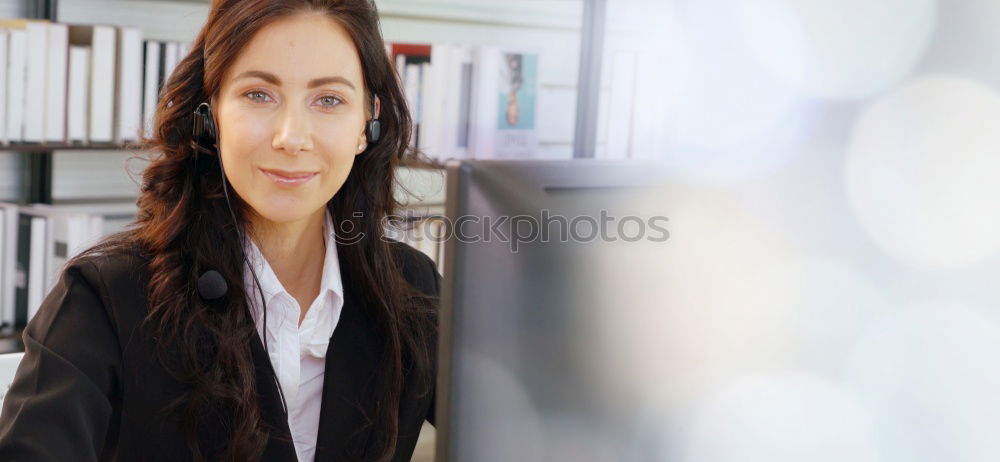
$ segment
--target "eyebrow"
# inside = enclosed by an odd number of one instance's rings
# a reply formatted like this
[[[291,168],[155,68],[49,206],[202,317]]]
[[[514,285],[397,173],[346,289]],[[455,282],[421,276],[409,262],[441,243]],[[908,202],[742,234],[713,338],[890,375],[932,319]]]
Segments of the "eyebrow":
[[[308,88],[311,89],[329,83],[340,83],[345,85],[356,91],[355,86],[346,78],[339,76],[327,76],[313,79],[309,81]],[[238,75],[234,80],[253,77],[259,78],[268,82],[274,85],[280,86],[281,82],[279,78],[273,74],[267,72],[255,70],[248,70]]]

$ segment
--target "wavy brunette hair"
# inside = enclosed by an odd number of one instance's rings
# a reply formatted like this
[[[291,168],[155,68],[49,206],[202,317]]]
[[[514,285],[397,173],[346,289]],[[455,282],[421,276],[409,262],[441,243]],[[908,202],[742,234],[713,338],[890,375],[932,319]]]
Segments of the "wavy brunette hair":
[[[148,312],[144,322],[157,339],[157,358],[174,377],[191,387],[164,411],[178,412],[185,438],[196,460],[258,460],[272,431],[262,419],[250,347],[256,332],[243,285],[243,246],[236,232],[247,230],[252,209],[229,187],[236,224],[227,208],[217,156],[197,155],[192,138],[192,112],[221,89],[223,76],[255,33],[276,19],[306,12],[321,12],[347,29],[359,53],[365,89],[365,111],[369,111],[373,91],[381,100],[382,137],[357,158],[343,186],[326,204],[336,226],[364,233],[362,239],[348,245],[338,241],[338,256],[351,270],[342,275],[357,291],[385,343],[374,392],[380,397],[369,413],[374,436],[372,460],[390,460],[396,447],[399,404],[405,368],[423,372],[414,378],[425,393],[431,387],[429,337],[436,325],[434,298],[422,295],[405,280],[385,234],[385,220],[401,206],[394,197],[395,171],[404,156],[425,158],[408,144],[413,126],[401,86],[384,47],[377,10],[372,0],[214,0],[208,18],[189,51],[163,86],[154,117],[152,134],[137,146],[155,154],[143,174],[138,215],[127,231],[113,235],[78,256],[122,248],[138,249],[149,259]],[[198,433],[207,416],[221,410],[232,419],[226,448],[201,448]],[[197,277],[208,268],[219,271],[231,287],[224,298],[207,305],[197,294]]]

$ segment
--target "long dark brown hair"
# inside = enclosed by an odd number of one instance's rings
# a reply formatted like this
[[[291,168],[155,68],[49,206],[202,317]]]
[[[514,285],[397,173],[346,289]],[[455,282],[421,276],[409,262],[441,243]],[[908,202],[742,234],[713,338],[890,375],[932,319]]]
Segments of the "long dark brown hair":
[[[400,205],[394,196],[395,172],[402,157],[427,159],[408,145],[413,125],[401,86],[384,47],[377,10],[372,0],[214,0],[206,22],[188,52],[163,85],[154,118],[152,134],[135,146],[154,154],[143,173],[138,216],[126,232],[115,234],[76,257],[122,248],[140,249],[148,258],[148,314],[144,322],[157,340],[157,358],[174,377],[191,387],[165,410],[179,413],[186,441],[196,460],[258,460],[272,431],[262,419],[250,347],[256,332],[243,285],[242,245],[236,230],[247,230],[251,208],[229,187],[236,224],[227,208],[217,156],[196,155],[192,139],[192,114],[197,106],[218,92],[227,69],[256,32],[276,19],[304,12],[322,12],[343,26],[352,37],[360,56],[368,110],[373,92],[381,99],[382,138],[358,156],[343,186],[326,204],[338,229],[350,229],[364,238],[349,245],[338,243],[338,258],[352,270],[341,275],[354,288],[385,342],[375,391],[380,396],[370,413],[374,441],[366,458],[385,461],[392,457],[397,441],[397,418],[405,368],[422,372],[415,377],[419,389],[427,391],[432,383],[428,365],[431,359],[427,341],[435,327],[434,302],[406,282],[386,236],[384,218],[393,216]],[[221,409],[231,420],[226,448],[201,448],[198,430],[208,416]],[[231,287],[223,299],[208,306],[197,294],[197,278],[205,269],[216,269]]]

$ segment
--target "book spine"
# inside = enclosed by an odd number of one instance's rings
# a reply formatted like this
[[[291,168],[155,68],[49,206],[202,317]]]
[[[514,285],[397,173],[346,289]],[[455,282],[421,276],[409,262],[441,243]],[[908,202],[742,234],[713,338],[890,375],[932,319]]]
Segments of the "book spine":
[[[24,94],[25,98],[24,115],[24,126],[23,141],[39,143],[44,141],[46,79],[47,43],[48,28],[45,23],[27,23],[26,30],[26,69]]]
[[[26,34],[24,30],[12,30],[9,33],[7,60],[7,94],[6,103],[7,107],[6,130],[7,140],[11,142],[19,142],[23,140],[23,121],[25,102],[26,40]]]
[[[45,102],[45,142],[64,143],[66,139],[67,67],[68,63],[68,26],[64,24],[53,23],[47,25],[47,58]]]
[[[6,29],[0,28],[0,144],[6,145],[10,143],[6,131],[7,125],[6,121],[7,117],[7,77],[8,69],[7,64],[8,62],[9,34]]]

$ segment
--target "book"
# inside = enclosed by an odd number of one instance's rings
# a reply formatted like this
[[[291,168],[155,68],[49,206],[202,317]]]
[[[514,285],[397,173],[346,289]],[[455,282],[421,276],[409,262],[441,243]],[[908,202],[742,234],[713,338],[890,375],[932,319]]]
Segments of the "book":
[[[443,160],[450,158],[460,159],[471,156],[471,130],[474,69],[475,47],[460,45],[453,45],[448,55],[448,59],[444,62],[447,93],[443,101],[444,106],[442,124],[440,128],[442,139],[441,151]]]
[[[23,211],[18,214],[18,227],[17,238],[18,242],[15,296],[15,328],[23,328],[42,301],[44,293],[45,267],[44,259],[46,227],[46,217]]]
[[[413,128],[409,142],[410,146],[418,146],[420,133],[421,117],[421,89],[424,80],[423,65],[430,62],[432,45],[426,44],[391,42],[386,44],[390,59],[394,64],[397,76],[403,88],[411,118],[413,124]]]
[[[22,327],[32,318],[44,297],[54,286],[69,259],[97,242],[104,236],[121,230],[134,220],[137,210],[135,203],[99,203],[95,204],[69,204],[65,205],[33,204],[19,208],[20,222],[18,232],[18,265],[27,277],[23,284],[19,284],[16,290],[20,293],[15,302],[15,325]]]
[[[441,44],[433,44],[431,52],[431,57],[423,72],[424,77],[421,88],[423,104],[421,105],[420,124],[417,128],[417,147],[429,157],[435,159],[444,159],[443,153],[443,139],[441,135],[441,127],[444,110],[444,99],[449,90],[444,81],[446,76],[444,63],[448,57],[449,45]]]
[[[45,101],[47,81],[46,72],[48,61],[47,43],[48,39],[49,21],[37,19],[2,19],[0,23],[0,27],[23,32],[23,55],[16,56],[9,52],[11,61],[17,67],[23,62],[24,78],[18,88],[8,94],[12,97],[19,95],[24,98],[23,104],[15,104],[20,112],[16,121],[22,124],[17,141],[41,143],[45,139]],[[15,47],[21,49],[22,45],[16,42]],[[11,71],[12,78],[17,76]],[[21,51],[12,49],[14,53]],[[20,72],[17,68],[13,72]]]
[[[49,214],[29,207],[21,207],[19,211],[20,221],[20,227],[18,232],[19,246],[19,262],[26,276],[23,297],[19,297],[16,309],[17,320],[15,324],[22,328],[31,319],[43,300],[49,281],[48,272],[50,268],[52,259],[49,244],[52,240]]]
[[[163,69],[163,84],[167,83],[178,60],[178,42],[165,42],[163,52],[164,56]]]
[[[8,41],[6,69],[6,115],[4,135],[4,143],[23,141],[23,119],[25,100],[26,40],[26,32],[22,29],[7,29]]]
[[[420,99],[420,91],[422,74],[421,74],[421,64],[405,64],[404,83],[404,91],[408,107],[411,115],[411,119],[415,127],[419,127]],[[411,132],[410,146],[416,146],[418,130],[414,128]]]
[[[143,85],[143,118],[144,132],[146,137],[152,137],[152,125],[159,97],[159,91],[162,77],[161,70],[161,55],[162,43],[158,41],[150,40],[145,41],[145,50],[144,61],[145,67]]]
[[[44,94],[45,105],[44,110],[44,141],[52,143],[66,143],[67,94],[68,76],[67,72],[69,43],[68,38],[68,25],[58,23],[46,23],[47,33],[46,43],[47,57],[47,67],[45,73],[46,78]]]
[[[91,50],[88,125],[89,130],[88,137],[91,143],[111,143],[114,139],[115,120],[114,115],[116,90],[117,34],[115,27],[99,25],[69,25],[70,44],[81,46],[89,46]]]
[[[39,143],[44,141],[44,125],[46,75],[47,55],[46,51],[48,35],[46,21],[29,21],[25,23],[26,39],[26,55],[24,125],[23,141]]]
[[[0,329],[10,329],[14,327],[16,321],[14,308],[15,304],[15,291],[17,284],[17,249],[18,243],[17,238],[19,213],[17,204],[7,203],[0,203]]]
[[[386,45],[390,51],[390,58],[395,65],[397,74],[400,78],[405,77],[406,65],[413,64],[420,64],[430,62],[432,50],[432,45],[420,43],[406,43],[394,42]]]
[[[6,145],[9,144],[8,138],[6,132],[7,105],[6,101],[7,79],[8,46],[9,34],[6,29],[0,28],[0,144]]]
[[[77,142],[86,143],[88,139],[88,120],[90,77],[90,63],[91,57],[90,46],[71,45],[69,52],[69,80],[67,102],[67,137],[70,143]]]
[[[115,141],[119,143],[138,140],[142,124],[143,83],[143,46],[142,33],[138,28],[130,27],[118,28],[117,91],[117,99]]]

